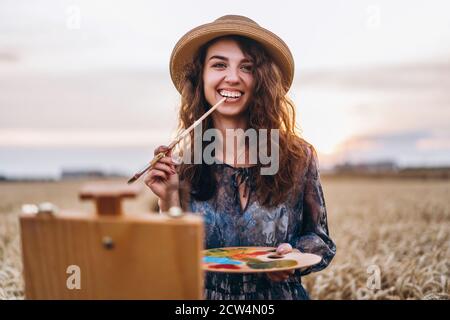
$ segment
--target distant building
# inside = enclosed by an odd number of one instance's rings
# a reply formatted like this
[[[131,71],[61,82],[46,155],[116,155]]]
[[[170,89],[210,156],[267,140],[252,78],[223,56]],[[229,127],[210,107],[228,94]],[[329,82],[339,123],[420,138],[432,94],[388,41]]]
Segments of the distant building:
[[[106,176],[104,172],[100,170],[63,170],[61,174],[61,179],[69,179],[88,178],[102,178]]]
[[[122,178],[127,176],[123,174],[118,172],[106,172],[101,170],[93,169],[63,169],[61,173],[61,179],[70,179],[93,178]]]
[[[395,162],[391,161],[379,161],[381,162],[365,163],[354,163],[356,164],[349,163],[339,164],[334,167],[334,172],[339,173],[387,173],[398,172],[399,168]]]

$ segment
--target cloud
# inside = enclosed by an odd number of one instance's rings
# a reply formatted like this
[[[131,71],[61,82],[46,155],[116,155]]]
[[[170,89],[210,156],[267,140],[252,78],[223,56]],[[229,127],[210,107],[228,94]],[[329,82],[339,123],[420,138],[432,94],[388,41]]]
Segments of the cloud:
[[[446,150],[450,151],[450,138],[449,136],[447,137],[436,137],[426,138],[418,140],[416,145],[418,149],[423,151],[432,150]]]
[[[412,131],[388,133],[384,133],[368,135],[364,135],[353,137],[344,142],[340,147],[340,149],[344,148],[363,151],[387,149],[405,149],[414,148],[419,140],[431,138],[432,134],[430,131],[422,130],[412,130]]]
[[[49,130],[6,129],[0,129],[0,147],[94,147],[124,147],[145,146],[157,144],[161,144],[161,141],[169,141],[170,135],[167,131],[147,130]]]
[[[432,130],[412,130],[408,131],[376,134],[359,136],[348,139],[340,145],[337,158],[343,161],[364,162],[387,160],[395,161],[401,165],[441,165],[450,163],[450,137],[444,133],[435,132]]]

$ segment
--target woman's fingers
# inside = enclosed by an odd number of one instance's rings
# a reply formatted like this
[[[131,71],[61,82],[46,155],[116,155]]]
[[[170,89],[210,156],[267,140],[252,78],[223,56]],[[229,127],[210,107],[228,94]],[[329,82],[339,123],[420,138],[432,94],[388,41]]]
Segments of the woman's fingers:
[[[173,168],[169,165],[165,163],[163,163],[159,162],[155,164],[151,170],[160,170],[165,172],[166,174],[171,175],[176,173],[175,169]]]
[[[175,170],[175,164],[173,161],[171,156],[172,150],[169,150],[166,154],[166,156],[160,159],[158,162],[163,163],[165,163],[170,166]],[[163,145],[161,145],[154,150],[154,154],[155,156],[160,153],[168,150],[168,147]]]
[[[282,281],[287,280],[290,276],[294,274],[295,270],[285,270],[287,271],[283,271],[267,273],[267,275],[271,280],[276,281]],[[276,254],[281,255],[287,254],[293,251],[293,250],[292,246],[288,243],[283,243],[278,246],[276,250]]]
[[[152,184],[155,182],[169,180],[170,176],[177,173],[173,162],[170,156],[165,156],[158,161],[148,172],[146,176],[145,180],[147,184]],[[156,156],[159,153],[167,150],[167,146],[160,146],[154,150]]]
[[[175,170],[175,164],[172,159],[171,157],[166,157],[168,156],[164,157],[157,162],[159,163],[163,163],[168,165],[169,166],[174,170]]]
[[[267,273],[267,276],[273,281],[283,281],[288,279],[294,272],[294,270],[287,270],[289,271],[284,271]]]
[[[276,250],[276,253],[280,255],[286,254],[292,252],[292,246],[288,243],[283,243],[279,245]]]
[[[280,275],[284,277],[288,277],[294,274],[294,270],[287,270],[285,271],[280,271]]]
[[[267,273],[267,276],[270,280],[275,281],[280,281],[279,277],[275,275],[272,273]]]
[[[162,152],[166,152],[167,150],[166,156],[170,158],[172,153],[172,150],[168,150],[168,146],[160,145],[162,146],[157,147],[154,151],[154,156],[155,156],[160,153]]]
[[[168,164],[157,162],[152,169],[150,169],[145,179],[145,180],[147,184],[151,184],[158,180],[162,180],[164,181],[169,179],[171,175],[176,174],[176,170],[168,165]]]
[[[161,145],[162,146],[158,146],[154,151],[154,154],[155,156],[161,152],[163,152],[167,150],[168,148],[167,146]]]
[[[288,270],[286,271],[280,271],[279,274],[280,277],[286,279],[290,277],[290,276],[294,274],[294,270]]]
[[[167,171],[157,169],[153,169],[150,171],[150,175],[153,177],[159,177],[165,179],[169,179],[170,174],[166,172]]]
[[[145,179],[145,183],[148,185],[152,184],[157,181],[159,180],[163,180],[163,181],[168,179],[168,175],[163,171],[157,170],[150,170],[147,175]]]
[[[168,180],[169,180],[169,174],[166,173],[166,172],[159,170],[153,170],[149,172],[149,176],[148,181],[149,179],[150,184],[164,182]]]

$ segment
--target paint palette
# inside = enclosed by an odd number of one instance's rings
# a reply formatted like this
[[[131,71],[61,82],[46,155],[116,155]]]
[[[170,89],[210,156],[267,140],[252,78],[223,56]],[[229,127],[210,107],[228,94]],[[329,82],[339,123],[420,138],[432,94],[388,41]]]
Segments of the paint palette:
[[[203,251],[203,270],[210,272],[245,273],[273,272],[287,270],[299,269],[317,264],[321,261],[321,257],[315,254],[303,253],[295,249],[290,253],[282,255],[277,255],[275,247],[226,247],[224,248],[216,248]]]

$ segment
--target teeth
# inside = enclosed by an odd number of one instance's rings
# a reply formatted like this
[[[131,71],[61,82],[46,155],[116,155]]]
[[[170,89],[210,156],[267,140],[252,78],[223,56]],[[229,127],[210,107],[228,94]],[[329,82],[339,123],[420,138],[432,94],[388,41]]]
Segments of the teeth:
[[[233,92],[225,90],[222,90],[218,93],[221,95],[225,97],[233,98],[237,98],[241,96],[243,94],[240,92],[233,91]]]

